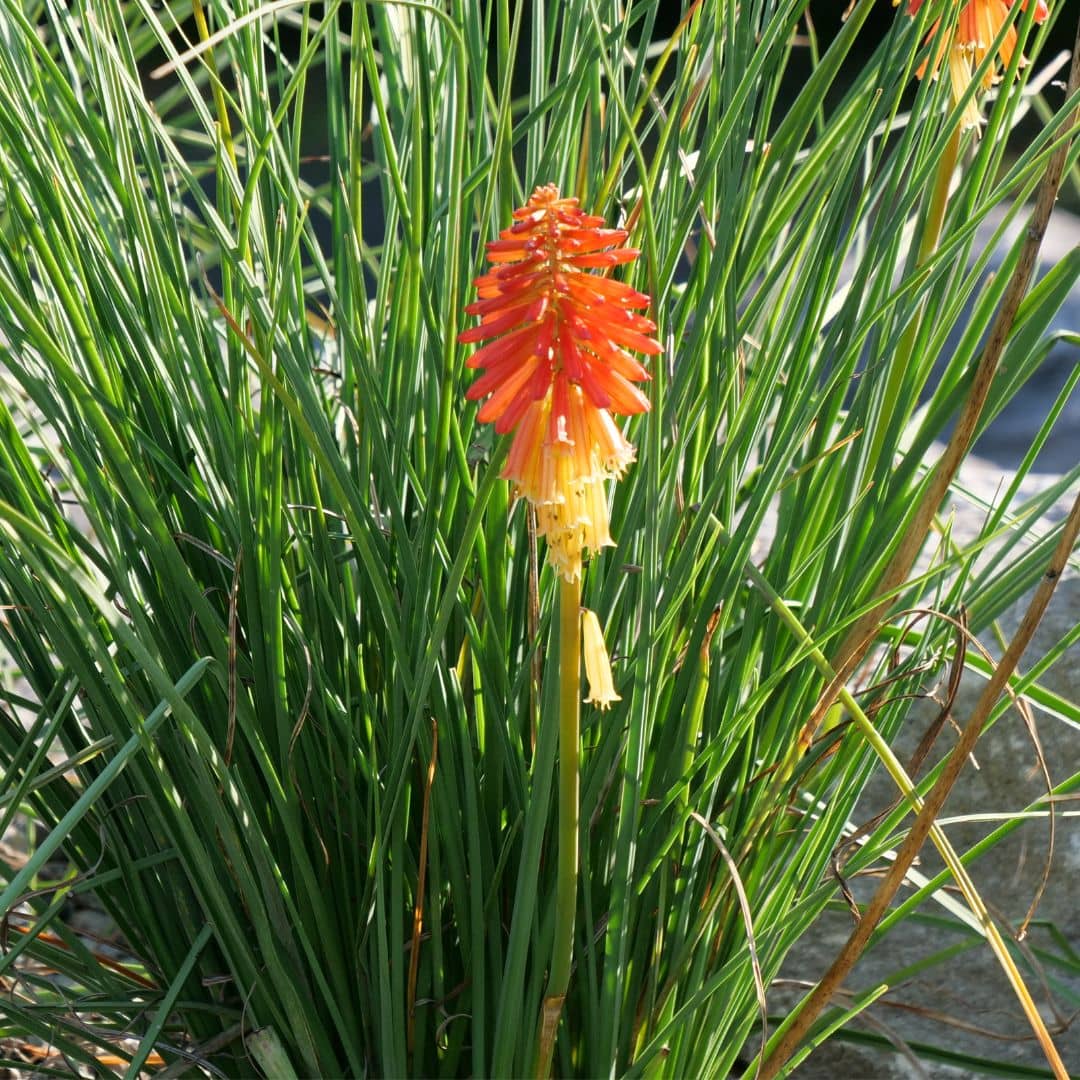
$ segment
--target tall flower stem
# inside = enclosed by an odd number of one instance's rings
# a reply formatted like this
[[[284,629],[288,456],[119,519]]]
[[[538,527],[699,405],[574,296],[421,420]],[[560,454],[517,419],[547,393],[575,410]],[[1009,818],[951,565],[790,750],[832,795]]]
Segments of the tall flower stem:
[[[873,606],[868,608],[847,631],[831,660],[835,672],[805,725],[803,738],[811,738],[871,645],[894,596],[907,579],[945,497],[973,440],[1009,337],[1032,280],[1038,256],[1061,185],[1073,141],[1066,133],[1048,162],[1027,225],[1025,243],[1002,298],[949,442],[930,472],[922,494],[911,513],[894,554],[872,588]],[[1080,89],[1080,30],[1078,26],[1065,94],[1068,99]],[[1079,107],[1062,120],[1060,132],[1074,132],[1080,117]]]
[[[537,186],[525,206],[513,212],[513,223],[486,245],[489,270],[474,280],[478,298],[464,309],[481,320],[458,335],[459,344],[478,344],[465,366],[483,371],[466,392],[467,400],[485,400],[476,415],[480,423],[494,422],[497,435],[514,433],[502,475],[513,483],[515,496],[528,502],[533,536],[542,536],[560,584],[559,649],[559,798],[557,878],[551,964],[538,1022],[536,1074],[545,1078],[549,1071],[572,967],[579,854],[580,673],[583,642],[590,701],[602,709],[618,699],[596,613],[581,613],[581,578],[584,555],[612,546],[605,483],[620,476],[634,459],[634,450],[612,417],[648,412],[651,400],[634,385],[650,378],[648,370],[631,354],[660,355],[655,323],[639,313],[651,304],[649,296],[606,274],[590,274],[633,262],[641,252],[620,245],[630,236],[625,228],[606,228],[602,217],[585,213],[575,197],[562,198],[554,184]]]
[[[541,1079],[549,1074],[559,1022],[569,981],[572,962],[579,865],[579,822],[580,672],[581,638],[580,623],[581,575],[570,582],[560,575],[559,694],[559,778],[558,869],[553,947],[546,994],[542,1004],[536,1076]]]
[[[888,374],[881,412],[873,431],[865,475],[872,477],[879,461],[885,439],[893,421],[902,384],[922,320],[922,305],[911,319],[895,352]],[[933,255],[939,243],[949,196],[949,189],[958,156],[962,127],[957,123],[939,162],[922,232],[916,267],[922,267]]]

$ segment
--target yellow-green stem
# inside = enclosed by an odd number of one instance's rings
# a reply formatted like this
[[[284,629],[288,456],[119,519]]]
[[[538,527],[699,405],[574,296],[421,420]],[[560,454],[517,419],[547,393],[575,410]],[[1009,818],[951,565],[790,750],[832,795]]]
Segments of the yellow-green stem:
[[[569,981],[572,963],[579,861],[579,807],[580,685],[580,618],[581,580],[569,582],[560,577],[559,692],[559,799],[557,890],[552,959],[541,1014],[536,1076],[542,1078],[549,1074],[559,1022]]]
[[[237,160],[225,96],[214,59],[212,51],[206,53],[206,63],[211,75],[211,88],[224,145],[234,171],[238,169]],[[194,0],[192,12],[196,23],[196,28],[201,42],[206,43],[211,35],[202,0]]]
[[[924,311],[921,304],[919,309],[907,326],[890,364],[881,411],[871,436],[871,442],[866,465],[866,477],[872,477],[879,461],[885,439],[893,420],[903,380],[907,371]],[[961,135],[959,124],[954,130],[938,165],[935,181],[928,206],[918,253],[917,267],[921,267],[936,251],[940,238],[949,196],[949,190],[958,155]]]

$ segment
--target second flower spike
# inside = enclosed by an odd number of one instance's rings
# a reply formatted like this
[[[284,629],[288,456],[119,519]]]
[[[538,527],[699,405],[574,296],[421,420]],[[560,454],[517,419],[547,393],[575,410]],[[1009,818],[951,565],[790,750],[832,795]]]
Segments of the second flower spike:
[[[957,104],[963,100],[977,71],[1008,21],[1015,0],[969,0],[959,9],[954,30],[946,30],[947,36],[933,60],[924,61],[916,73],[921,79],[929,69],[935,77],[944,58],[948,68],[953,100]],[[998,59],[1006,68],[1011,62],[1017,43],[1017,30],[1015,20],[1004,33],[998,49]],[[983,121],[976,95],[967,100],[961,123],[964,128],[978,128]],[[996,63],[991,63],[982,79],[982,86],[988,90],[999,77]],[[1043,23],[1049,14],[1045,0],[1036,0],[1033,18],[1036,23]],[[912,15],[918,14],[924,0],[909,0],[908,12]],[[933,24],[926,40],[929,44],[937,38],[940,25],[938,21]],[[1026,1],[1020,5],[1023,11],[1029,6]]]
[[[575,198],[563,198],[552,184],[537,188],[525,207],[514,212],[515,223],[486,246],[493,269],[474,281],[480,298],[465,310],[482,321],[459,336],[460,343],[486,342],[466,363],[485,371],[466,392],[471,401],[487,397],[477,416],[481,422],[494,422],[497,433],[514,433],[503,476],[536,508],[538,532],[547,539],[550,561],[567,580],[578,579],[584,554],[610,544],[605,480],[622,475],[635,453],[611,417],[648,411],[649,401],[634,384],[651,377],[631,352],[659,354],[655,324],[640,313],[650,299],[625,283],[587,272],[633,261],[640,252],[620,246],[627,238],[625,230],[605,228],[602,218],[582,212]]]

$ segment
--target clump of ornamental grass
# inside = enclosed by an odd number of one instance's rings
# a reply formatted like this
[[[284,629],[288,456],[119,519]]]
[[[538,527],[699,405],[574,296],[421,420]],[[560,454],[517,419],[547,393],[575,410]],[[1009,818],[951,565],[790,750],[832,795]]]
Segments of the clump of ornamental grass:
[[[880,989],[834,995],[864,949],[890,950],[890,929],[923,902],[945,921],[940,948],[919,962],[957,964],[955,934],[996,954],[1003,1001],[1028,1015],[1040,1060],[1064,1068],[1029,988],[1077,965],[1051,935],[1023,953],[973,884],[935,815],[985,723],[1005,722],[1010,693],[1080,723],[1080,711],[1014,669],[1018,639],[992,677],[974,643],[1022,593],[1072,567],[1077,513],[1059,521],[1046,511],[1080,480],[1080,465],[1029,499],[1018,494],[1080,373],[1039,421],[1031,451],[971,542],[950,537],[946,506],[972,442],[1036,373],[1054,342],[1052,319],[1080,275],[1074,258],[1037,280],[1030,274],[1062,174],[1076,169],[1078,78],[1040,52],[1064,4],[911,4],[864,65],[851,60],[875,4],[859,0],[821,53],[802,1],[688,5],[672,26],[652,3],[381,5],[52,4],[0,0],[0,808],[3,830],[29,822],[29,851],[0,850],[0,1067],[237,1076],[776,1075],[873,1008]],[[837,875],[882,878],[826,979],[791,1012],[777,1009],[773,983],[790,952],[847,893]],[[914,722],[914,702],[963,665],[990,677],[986,698],[924,776],[907,773],[891,747]],[[875,769],[896,782],[898,804],[875,819],[855,802]],[[75,932],[68,916],[90,896],[116,924],[108,941]],[[928,882],[908,870],[924,838],[938,846],[947,869]],[[979,849],[1032,822],[1008,806]],[[1080,784],[1068,761],[1049,763],[1059,796]],[[1030,111],[1045,123],[1010,151],[1009,132]],[[991,254],[1014,223],[1028,223],[990,277]],[[956,1053],[947,1030],[923,1054]]]

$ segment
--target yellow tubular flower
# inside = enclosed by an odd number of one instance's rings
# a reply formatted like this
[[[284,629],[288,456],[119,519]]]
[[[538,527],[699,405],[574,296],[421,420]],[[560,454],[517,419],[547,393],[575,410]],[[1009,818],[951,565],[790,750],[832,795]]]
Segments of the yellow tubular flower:
[[[586,675],[589,685],[589,694],[585,702],[595,704],[602,709],[606,709],[622,698],[615,691],[610,663],[601,628],[596,614],[591,609],[582,609],[582,630],[584,659]]]

